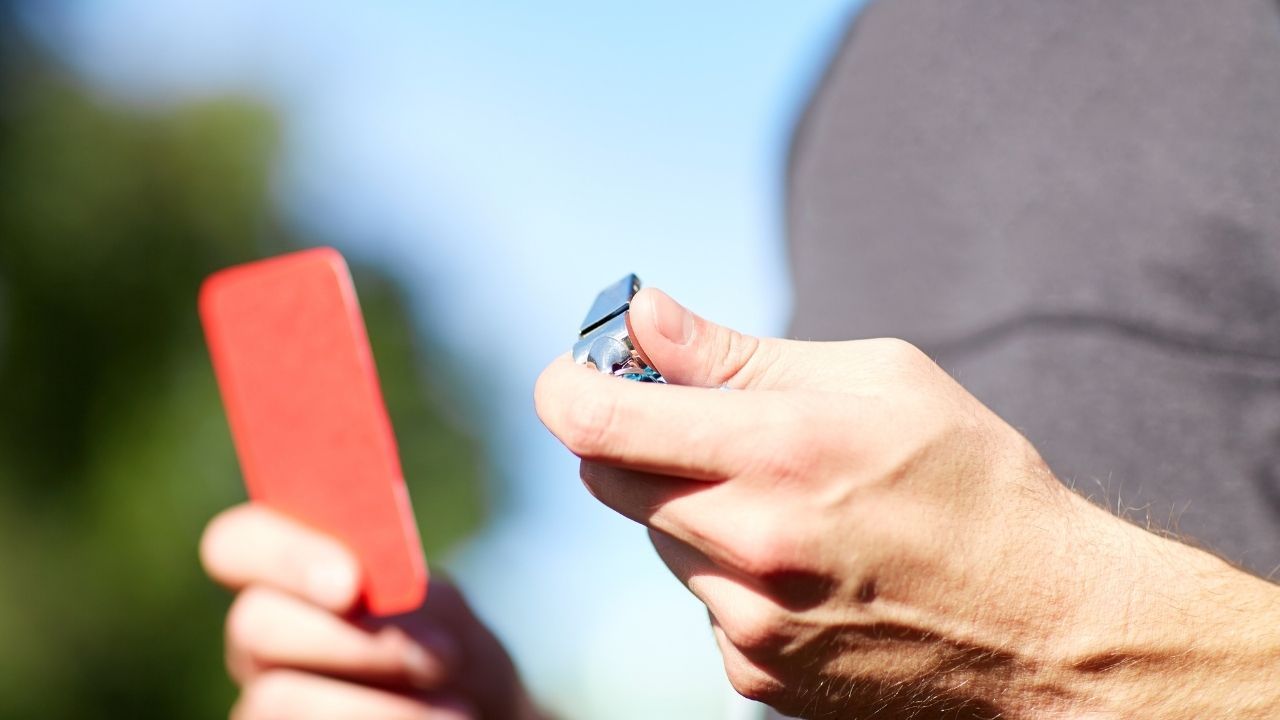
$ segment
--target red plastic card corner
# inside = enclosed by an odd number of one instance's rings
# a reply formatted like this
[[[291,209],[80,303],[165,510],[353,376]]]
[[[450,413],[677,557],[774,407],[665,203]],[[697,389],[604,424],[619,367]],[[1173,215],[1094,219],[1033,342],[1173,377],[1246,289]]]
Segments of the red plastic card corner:
[[[344,542],[359,558],[363,575],[363,600],[370,613],[385,616],[414,610],[424,602],[427,585],[427,570],[357,298],[345,261],[337,251],[321,247],[222,270],[206,280],[200,294],[200,312],[249,497]]]

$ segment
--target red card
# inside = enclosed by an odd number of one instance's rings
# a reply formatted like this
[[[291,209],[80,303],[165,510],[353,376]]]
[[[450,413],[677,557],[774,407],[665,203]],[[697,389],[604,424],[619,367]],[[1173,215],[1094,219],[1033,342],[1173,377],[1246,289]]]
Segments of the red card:
[[[361,561],[364,603],[374,615],[391,615],[419,608],[426,594],[427,573],[389,419],[385,409],[364,324],[347,266],[337,251],[321,247],[222,270],[206,280],[200,294],[200,312],[237,453],[250,497],[344,542]]]

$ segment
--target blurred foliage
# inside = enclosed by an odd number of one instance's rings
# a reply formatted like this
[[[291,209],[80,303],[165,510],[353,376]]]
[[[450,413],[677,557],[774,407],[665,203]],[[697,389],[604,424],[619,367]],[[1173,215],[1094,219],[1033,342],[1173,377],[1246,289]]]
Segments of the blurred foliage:
[[[222,718],[235,695],[221,664],[221,622],[230,598],[201,576],[195,551],[203,524],[217,511],[243,499],[239,475],[194,309],[198,283],[214,269],[306,245],[281,228],[270,202],[269,175],[277,131],[269,114],[251,103],[228,100],[154,114],[121,109],[95,98],[23,40],[0,4],[0,356],[0,718]],[[480,524],[483,508],[475,443],[446,418],[422,370],[432,354],[412,332],[402,293],[388,275],[372,268],[355,268],[356,279],[428,554],[434,554]]]

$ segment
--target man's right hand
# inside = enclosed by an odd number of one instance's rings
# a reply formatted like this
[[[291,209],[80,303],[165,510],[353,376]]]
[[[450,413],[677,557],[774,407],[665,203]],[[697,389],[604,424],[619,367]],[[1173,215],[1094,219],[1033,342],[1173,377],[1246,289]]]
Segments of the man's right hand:
[[[200,546],[201,559],[210,577],[238,593],[226,622],[226,658],[230,675],[242,690],[231,715],[236,720],[360,718],[395,720],[481,720],[492,718],[535,720],[538,716],[505,650],[470,610],[456,588],[434,577],[425,607],[414,613],[383,620],[371,618],[358,611],[360,569],[354,557],[337,541],[252,503],[230,508],[209,523]]]
[[[632,298],[628,323],[632,340],[671,385],[624,382],[560,357],[539,378],[535,398],[542,422],[580,458],[583,483],[603,504],[647,527],[658,555],[708,610],[730,682],[739,692],[801,717],[952,718],[1280,718],[1280,590],[1210,555],[1125,522],[1072,492],[1055,478],[1028,440],[981,403],[923,353],[903,341],[887,339],[824,343],[751,338],[697,317],[651,287]]]

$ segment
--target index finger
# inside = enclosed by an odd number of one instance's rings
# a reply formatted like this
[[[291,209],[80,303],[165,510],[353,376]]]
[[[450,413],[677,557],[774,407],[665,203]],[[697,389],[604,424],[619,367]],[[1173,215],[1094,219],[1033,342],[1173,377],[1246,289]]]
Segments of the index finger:
[[[565,354],[551,363],[539,377],[535,391],[536,408],[541,421],[568,449],[581,458],[647,472],[703,480],[720,480],[735,476],[775,449],[781,451],[780,437],[806,424],[797,416],[802,410],[793,395],[772,391],[735,391],[628,382],[576,364]]]
[[[354,556],[339,542],[269,509],[252,503],[246,503],[224,511],[208,523],[200,544],[200,556],[207,573],[216,581],[236,591],[251,584],[265,585],[308,600],[333,612],[346,613],[355,607],[360,587],[359,566]]]

